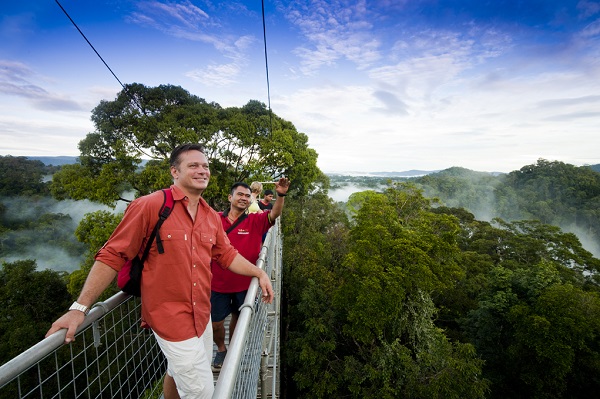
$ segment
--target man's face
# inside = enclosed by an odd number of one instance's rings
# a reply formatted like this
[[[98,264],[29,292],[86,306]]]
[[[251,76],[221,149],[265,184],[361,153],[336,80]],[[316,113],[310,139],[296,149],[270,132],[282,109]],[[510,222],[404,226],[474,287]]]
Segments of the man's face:
[[[209,163],[204,153],[195,150],[191,150],[181,154],[180,157],[181,162],[177,168],[171,166],[171,173],[174,179],[176,185],[183,189],[186,192],[193,194],[201,194],[206,188],[209,182],[210,174]]]
[[[266,203],[270,203],[271,202],[273,198],[273,194],[269,194],[264,196],[264,200]]]
[[[251,191],[243,186],[239,186],[234,189],[233,194],[229,194],[228,198],[232,208],[235,208],[239,210],[245,210],[249,207],[251,199]]]

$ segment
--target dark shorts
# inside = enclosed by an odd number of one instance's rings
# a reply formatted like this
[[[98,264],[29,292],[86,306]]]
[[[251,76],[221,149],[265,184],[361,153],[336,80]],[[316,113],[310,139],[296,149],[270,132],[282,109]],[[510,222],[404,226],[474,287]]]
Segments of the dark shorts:
[[[211,291],[211,314],[212,322],[219,322],[225,319],[230,313],[239,313],[239,308],[243,305],[247,290],[242,292],[232,293],[222,293]]]

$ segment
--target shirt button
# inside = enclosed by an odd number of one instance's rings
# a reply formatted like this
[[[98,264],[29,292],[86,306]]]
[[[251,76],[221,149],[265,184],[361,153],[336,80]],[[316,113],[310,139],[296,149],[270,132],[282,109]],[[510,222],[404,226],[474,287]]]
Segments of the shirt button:
[[[196,304],[196,302],[193,302],[194,307]]]
[[[169,238],[171,238],[171,235],[169,234],[166,236]]]
[[[196,268],[196,264],[194,264],[193,267]]]
[[[198,284],[195,283],[192,285],[196,286]]]

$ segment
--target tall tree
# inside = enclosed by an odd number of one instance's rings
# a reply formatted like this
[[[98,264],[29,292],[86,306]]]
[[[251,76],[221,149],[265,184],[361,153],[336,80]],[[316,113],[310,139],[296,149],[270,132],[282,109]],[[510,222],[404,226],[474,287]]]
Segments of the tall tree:
[[[138,83],[125,86],[114,101],[102,101],[93,111],[92,117],[96,130],[79,143],[80,163],[66,166],[54,176],[51,189],[56,198],[87,199],[114,206],[117,200],[123,200],[122,193],[132,189],[137,197],[170,185],[171,179],[168,169],[168,158],[173,148],[185,142],[198,142],[205,145],[214,175],[212,182],[204,195],[211,204],[222,204],[231,184],[236,181],[252,179],[271,179],[283,175],[290,178],[296,193],[305,193],[314,188],[313,184],[322,174],[316,166],[317,153],[308,147],[306,135],[298,132],[292,124],[274,115],[259,101],[249,101],[244,107],[223,108],[215,103],[209,103],[178,86],[164,85],[149,88]],[[142,158],[150,160],[143,164]]]

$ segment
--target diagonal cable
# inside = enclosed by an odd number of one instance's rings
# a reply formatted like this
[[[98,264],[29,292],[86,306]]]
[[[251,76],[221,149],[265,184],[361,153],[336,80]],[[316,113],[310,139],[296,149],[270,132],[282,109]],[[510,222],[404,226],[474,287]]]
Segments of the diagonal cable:
[[[270,98],[270,93],[269,70],[268,64],[267,47],[266,25],[265,20],[265,13],[264,0],[261,1],[262,7],[262,16],[263,30],[264,50],[265,58],[266,78],[267,86],[268,106],[269,112],[270,132],[272,133],[273,128],[272,125],[272,114]]]
[[[55,0],[58,5],[69,19],[71,22],[79,32],[96,54],[104,64],[119,83],[123,88],[127,92],[124,85],[123,84],[109,66],[98,52],[84,34],[70,16],[67,12],[59,2],[58,0]]]

